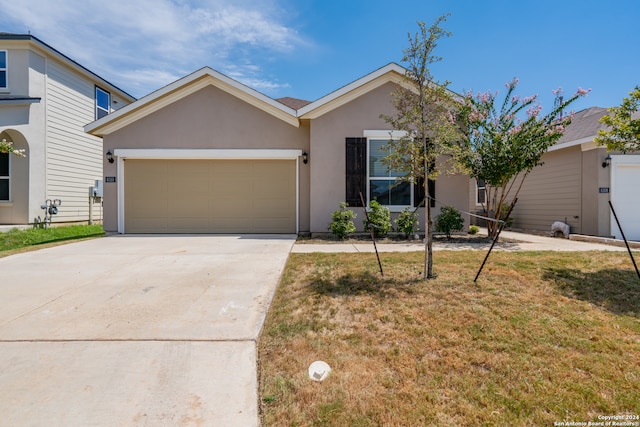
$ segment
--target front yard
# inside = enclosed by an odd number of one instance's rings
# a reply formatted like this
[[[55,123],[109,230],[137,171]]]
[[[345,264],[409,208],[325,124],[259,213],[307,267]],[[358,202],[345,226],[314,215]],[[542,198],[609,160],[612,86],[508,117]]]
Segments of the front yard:
[[[374,254],[292,254],[273,302],[259,342],[260,393],[264,425],[333,426],[502,425],[553,425],[560,422],[598,422],[602,416],[640,415],[640,285],[627,254],[606,252],[564,253],[541,252],[493,253],[476,286],[472,281],[485,253],[441,251],[433,255],[437,280],[421,282],[422,253],[381,253],[386,278],[380,279]],[[323,383],[309,380],[307,369],[314,360],[325,360],[333,370]]]

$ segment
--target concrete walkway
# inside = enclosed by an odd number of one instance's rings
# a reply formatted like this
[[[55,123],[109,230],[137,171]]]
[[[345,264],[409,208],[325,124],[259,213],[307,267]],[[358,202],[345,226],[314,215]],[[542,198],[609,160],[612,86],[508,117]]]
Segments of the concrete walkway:
[[[500,251],[627,251],[626,247],[620,242],[615,242],[619,245],[600,243],[598,241],[604,242],[611,239],[595,239],[591,242],[580,241],[571,239],[555,238],[508,231],[503,231],[500,235],[506,239],[517,240],[519,243],[497,243],[493,250]],[[344,243],[306,243],[302,242],[294,245],[292,252],[297,253],[328,252],[375,252],[372,242]],[[376,244],[379,252],[399,252],[424,251],[424,244],[420,242],[404,243]],[[487,250],[491,247],[490,243],[445,243],[439,242],[433,245],[434,251],[443,250]]]
[[[256,364],[256,341],[281,274],[296,236],[143,236],[127,235],[96,239],[0,258],[0,426],[259,426]]]

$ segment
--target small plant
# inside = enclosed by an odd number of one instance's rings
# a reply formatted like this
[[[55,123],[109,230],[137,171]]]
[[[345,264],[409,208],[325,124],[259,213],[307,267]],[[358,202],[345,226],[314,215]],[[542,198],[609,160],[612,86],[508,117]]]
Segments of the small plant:
[[[475,225],[471,225],[468,232],[469,234],[474,235],[478,233],[480,229],[479,228],[479,227]]]
[[[395,221],[397,229],[397,231],[404,234],[405,238],[407,238],[412,235],[419,230],[418,222],[417,218],[417,214],[408,207],[400,213],[398,217]]]
[[[374,237],[377,238],[383,237],[387,235],[391,229],[391,217],[389,209],[385,206],[381,205],[378,201],[372,200],[369,204],[368,221],[366,217],[363,221],[365,231],[369,231],[371,227],[373,229]]]
[[[332,220],[329,225],[329,229],[337,238],[343,239],[350,234],[356,231],[356,228],[353,222],[357,215],[356,213],[351,210],[347,209],[349,205],[345,202],[340,202],[339,207],[332,215]]]
[[[464,221],[459,211],[455,208],[451,206],[443,206],[441,209],[440,214],[436,216],[435,223],[435,227],[436,231],[446,233],[447,238],[451,238],[451,233],[454,231],[460,231],[463,229]]]
[[[512,226],[513,222],[513,218],[511,217],[507,218],[507,214],[509,213],[510,205],[507,203],[503,203],[502,205],[500,217],[499,219],[503,221],[505,221],[505,228],[508,228]]]

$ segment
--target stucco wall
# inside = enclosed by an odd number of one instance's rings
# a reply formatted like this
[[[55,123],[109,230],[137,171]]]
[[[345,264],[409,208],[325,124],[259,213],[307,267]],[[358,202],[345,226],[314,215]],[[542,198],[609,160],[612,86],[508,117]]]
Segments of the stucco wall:
[[[183,148],[204,149],[218,148],[227,149],[298,149],[309,151],[309,132],[307,127],[295,127],[213,86],[209,86],[169,105],[109,135],[104,137],[104,151],[119,149]],[[299,179],[300,199],[299,216],[301,232],[309,231],[309,172],[311,163],[306,165],[300,162],[300,175]],[[107,231],[117,231],[117,183],[105,183],[105,197],[104,226]],[[104,176],[116,176],[116,163],[111,164],[104,160]]]
[[[345,200],[345,137],[363,137],[363,130],[391,130],[390,126],[379,116],[383,114],[392,115],[395,111],[391,103],[391,94],[396,88],[395,83],[387,83],[344,105],[329,112],[311,122],[310,134],[311,146],[310,156],[311,174],[311,232],[327,232],[332,213],[338,208],[338,204]],[[468,178],[464,176],[449,176],[443,175],[438,178],[436,185],[436,197],[440,203],[454,206],[460,210],[466,210],[468,206]],[[359,215],[354,224],[361,230],[363,214],[361,208],[353,209]],[[424,209],[420,209],[420,222],[423,223]],[[434,217],[439,212],[440,204],[438,204],[433,213]]]

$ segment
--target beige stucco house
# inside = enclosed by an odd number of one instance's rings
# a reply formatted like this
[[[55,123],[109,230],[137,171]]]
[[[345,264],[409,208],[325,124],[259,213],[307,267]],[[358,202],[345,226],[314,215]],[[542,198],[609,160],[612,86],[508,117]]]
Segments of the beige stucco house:
[[[62,203],[54,222],[89,221],[90,205],[95,202],[89,198],[89,190],[102,176],[103,151],[101,138],[85,133],[83,126],[131,102],[134,98],[33,36],[0,33],[0,140],[12,141],[16,148],[25,150],[26,157],[22,158],[0,152],[0,224],[27,224],[44,215],[41,205],[48,199],[60,199]],[[95,219],[99,219],[100,209],[94,209]]]
[[[355,223],[362,229],[363,214],[357,195],[361,190],[367,199],[374,197],[397,213],[407,206],[415,206],[421,199],[418,189],[410,185],[392,185],[396,179],[380,167],[380,145],[389,141],[391,129],[379,115],[393,113],[391,94],[402,79],[405,69],[396,64],[389,64],[313,102],[290,98],[272,99],[210,68],[203,68],[84,127],[87,132],[104,140],[104,154],[113,155],[113,163],[104,160],[105,230],[123,233],[291,233],[326,232],[333,212],[341,201],[348,201],[359,216]],[[439,202],[467,210],[469,179],[465,176],[441,176],[433,189]]]
[[[570,226],[571,233],[598,236],[622,238],[610,210],[609,200],[613,205],[628,239],[640,240],[640,189],[640,155],[634,154],[607,153],[606,149],[593,143],[598,131],[605,127],[598,120],[608,112],[605,108],[592,107],[576,113],[562,138],[542,157],[543,165],[534,169],[526,179],[513,212],[513,228],[538,232],[550,232],[552,224],[556,221],[564,222]],[[480,207],[474,179],[471,195],[471,209]]]

